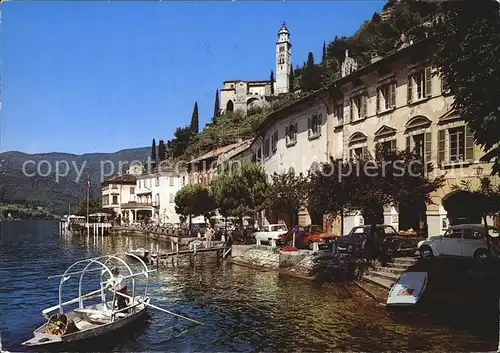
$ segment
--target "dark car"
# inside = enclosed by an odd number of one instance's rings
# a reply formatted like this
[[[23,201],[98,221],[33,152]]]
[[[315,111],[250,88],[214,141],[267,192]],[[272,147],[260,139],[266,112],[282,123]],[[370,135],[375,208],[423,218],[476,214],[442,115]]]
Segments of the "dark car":
[[[398,232],[390,225],[376,225],[377,229],[375,243],[379,245],[385,244],[383,246],[393,252],[398,252],[410,246],[408,237],[400,236]],[[363,226],[358,226],[353,228],[348,235],[343,236],[337,239],[336,246],[339,251],[346,251],[349,253],[356,251],[360,251],[370,231],[371,227],[370,225],[365,225]]]

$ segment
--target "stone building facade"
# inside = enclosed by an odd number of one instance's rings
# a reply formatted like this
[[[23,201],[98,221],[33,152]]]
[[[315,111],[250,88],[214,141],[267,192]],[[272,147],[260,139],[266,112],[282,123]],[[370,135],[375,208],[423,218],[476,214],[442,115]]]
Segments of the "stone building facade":
[[[260,127],[258,135],[251,144],[252,159],[261,164],[268,174],[292,171],[305,174],[319,163],[335,159],[346,160],[374,152],[375,145],[379,143],[386,149],[413,150],[435,166],[429,177],[445,175],[446,184],[431,195],[433,204],[391,205],[383,210],[380,222],[391,225],[398,230],[412,229],[428,235],[442,235],[449,225],[449,216],[442,202],[456,193],[453,187],[467,180],[473,187],[479,185],[479,177],[490,175],[492,164],[479,162],[484,153],[474,142],[472,135],[466,124],[452,108],[453,97],[444,90],[443,81],[430,61],[435,48],[431,39],[409,45],[388,56],[374,60],[367,66],[360,68],[347,56],[350,65],[344,65],[344,74],[329,87],[314,93],[295,103],[269,115]],[[343,221],[336,219],[328,230],[338,234],[347,232],[353,227],[364,223],[363,217],[358,213],[344,215]],[[319,224],[317,217],[304,210],[300,213],[299,224]],[[266,214],[262,222],[275,222],[279,219],[285,219],[286,215]],[[498,185],[500,178],[495,177],[491,180]]]
[[[447,213],[442,204],[444,199],[453,192],[453,186],[465,180],[477,185],[480,175],[488,175],[491,171],[491,164],[478,162],[483,153],[480,147],[474,144],[473,135],[457,112],[452,109],[453,97],[444,90],[443,82],[431,64],[430,59],[435,47],[430,39],[409,46],[345,76],[335,83],[335,94],[331,96],[333,114],[329,116],[328,127],[329,153],[332,157],[345,160],[373,152],[376,143],[381,143],[385,149],[410,150],[414,151],[433,164],[435,168],[430,176],[446,175],[446,185],[431,195],[434,203],[408,206],[396,205],[385,208],[383,222],[401,230],[420,230],[432,235],[442,234],[447,228],[449,223]],[[352,214],[344,217],[344,229],[348,230],[364,222],[360,214]],[[500,182],[496,177],[495,182]]]

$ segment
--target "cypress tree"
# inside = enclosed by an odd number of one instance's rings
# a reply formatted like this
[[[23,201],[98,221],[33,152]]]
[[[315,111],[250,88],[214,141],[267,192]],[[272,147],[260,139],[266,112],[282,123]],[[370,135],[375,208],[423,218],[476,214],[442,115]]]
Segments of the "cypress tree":
[[[215,97],[214,112],[213,116],[214,118],[218,117],[219,115],[220,110],[219,95],[218,88],[216,91]],[[214,120],[215,123],[215,118]]]
[[[196,101],[193,110],[191,122],[190,126],[191,130],[194,134],[198,134],[199,132],[199,125],[198,106]]]
[[[272,70],[270,74],[271,88],[271,94],[274,94],[274,81],[275,83],[274,73]]]
[[[159,141],[158,152],[158,157],[159,161],[162,161],[166,159],[166,150],[165,145],[163,140],[161,140]]]
[[[156,145],[155,138],[153,138],[152,145],[151,155],[151,159],[152,161],[156,161],[157,160]]]
[[[289,84],[289,91],[292,92],[293,92],[294,86],[294,79],[295,81],[294,73],[294,69],[292,64],[290,62],[290,67]]]
[[[326,65],[327,53],[326,48],[326,44],[324,41],[322,51],[322,65]]]

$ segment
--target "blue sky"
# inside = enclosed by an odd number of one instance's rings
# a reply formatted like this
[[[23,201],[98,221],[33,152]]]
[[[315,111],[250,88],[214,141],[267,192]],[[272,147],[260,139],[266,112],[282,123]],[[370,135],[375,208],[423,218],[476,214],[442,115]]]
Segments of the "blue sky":
[[[59,151],[79,154],[89,152],[113,152],[121,149],[150,145],[152,138],[169,140],[177,127],[189,124],[194,103],[198,100],[201,127],[210,120],[213,111],[215,91],[225,79],[267,79],[275,66],[275,43],[281,22],[285,20],[291,33],[293,65],[303,64],[309,51],[320,61],[323,41],[329,42],[337,35],[350,35],[375,12],[382,9],[385,1],[251,2],[60,2],[10,2],[2,4],[2,84],[1,151],[18,150],[29,153]]]

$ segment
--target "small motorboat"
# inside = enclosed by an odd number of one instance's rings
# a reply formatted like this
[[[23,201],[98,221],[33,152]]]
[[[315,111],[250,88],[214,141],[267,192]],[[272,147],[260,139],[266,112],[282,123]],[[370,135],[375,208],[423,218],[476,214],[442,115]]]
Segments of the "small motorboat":
[[[148,257],[150,252],[147,250],[141,247],[142,248],[132,249],[125,253],[128,256],[133,257],[131,258],[137,257],[141,258],[143,260],[147,260]]]
[[[386,303],[388,307],[393,306],[412,306],[416,305],[425,290],[427,282],[427,272],[404,272],[391,289]]]

